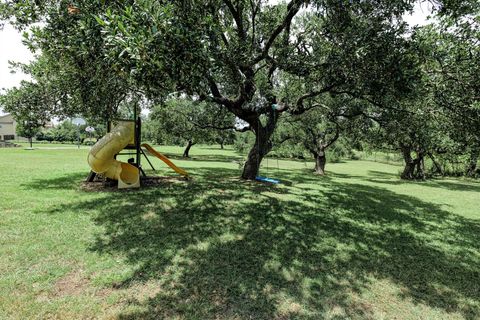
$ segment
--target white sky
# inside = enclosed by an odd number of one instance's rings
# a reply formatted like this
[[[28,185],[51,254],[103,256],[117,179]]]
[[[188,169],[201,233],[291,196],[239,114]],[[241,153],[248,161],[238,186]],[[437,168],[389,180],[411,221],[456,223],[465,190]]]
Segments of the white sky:
[[[10,73],[8,61],[11,60],[17,62],[21,62],[26,63],[33,59],[33,55],[22,43],[22,35],[11,26],[7,24],[0,32],[0,92],[3,88],[7,89],[18,85],[20,81],[28,79],[26,75],[20,72],[14,74]],[[427,22],[427,17],[431,12],[431,8],[427,3],[422,4],[416,3],[413,14],[404,16],[405,21],[411,26],[420,25],[425,25]],[[273,0],[270,2],[278,2],[278,0]],[[0,110],[0,116],[4,113]]]
[[[412,27],[416,25],[420,26],[425,25],[432,21],[427,21],[427,17],[432,13],[433,8],[431,4],[427,2],[423,2],[421,3],[416,3],[415,6],[413,13],[408,15],[404,15],[403,18],[408,24]]]
[[[22,35],[11,26],[10,25],[6,25],[0,32],[0,90],[3,88],[10,88],[19,84],[22,79],[27,79],[25,74],[21,73],[12,74],[10,73],[8,61],[11,60],[17,62],[28,62],[33,59],[33,55],[22,43]]]

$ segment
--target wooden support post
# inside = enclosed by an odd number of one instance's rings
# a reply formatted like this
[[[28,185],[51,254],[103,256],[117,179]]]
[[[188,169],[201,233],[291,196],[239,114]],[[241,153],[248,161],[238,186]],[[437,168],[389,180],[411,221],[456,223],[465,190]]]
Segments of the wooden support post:
[[[135,122],[135,135],[136,155],[136,164],[138,168],[141,168],[141,119],[142,118],[138,117]]]
[[[87,177],[86,182],[93,182],[97,174],[95,172],[91,171],[90,172]]]
[[[153,166],[151,162],[146,154],[143,149],[141,149],[141,153],[142,153],[149,164],[153,171],[157,171],[156,170]]]

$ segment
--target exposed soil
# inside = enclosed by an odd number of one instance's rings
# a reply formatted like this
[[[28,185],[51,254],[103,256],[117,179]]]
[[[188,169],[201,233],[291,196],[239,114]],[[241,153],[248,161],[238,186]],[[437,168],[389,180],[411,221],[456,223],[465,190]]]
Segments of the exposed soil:
[[[66,296],[70,296],[82,294],[84,290],[88,287],[89,283],[89,279],[83,277],[82,272],[76,270],[67,274],[63,277],[58,280],[55,284],[54,291],[54,295],[59,297]]]
[[[106,191],[115,192],[133,192],[141,189],[169,185],[173,183],[185,183],[191,181],[186,179],[182,177],[160,177],[151,176],[147,177],[141,177],[141,188],[123,189],[118,189],[117,185],[117,181],[111,180],[103,181],[103,179],[96,179],[92,182],[82,182],[80,186],[81,190],[89,192],[102,192]]]

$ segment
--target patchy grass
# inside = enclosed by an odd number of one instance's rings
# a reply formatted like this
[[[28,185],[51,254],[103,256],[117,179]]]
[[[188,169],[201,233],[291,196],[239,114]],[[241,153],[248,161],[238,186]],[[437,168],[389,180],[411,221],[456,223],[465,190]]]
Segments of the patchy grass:
[[[160,151],[170,155],[195,177],[189,182],[166,179],[157,187],[125,192],[113,191],[97,192],[81,190],[80,185],[88,172],[86,149],[38,150],[8,149],[0,150],[0,319],[49,318],[200,319],[478,319],[480,315],[480,212],[479,207],[480,183],[467,180],[445,179],[414,183],[397,179],[399,167],[364,161],[347,162],[328,165],[329,176],[319,177],[310,174],[311,163],[283,161],[270,160],[269,170],[261,173],[283,180],[283,184],[276,186],[240,181],[238,161],[242,159],[231,150],[220,150],[216,147],[192,147],[192,159],[186,161],[178,157],[183,148],[161,147]],[[154,159],[159,175],[176,176],[161,163]]]

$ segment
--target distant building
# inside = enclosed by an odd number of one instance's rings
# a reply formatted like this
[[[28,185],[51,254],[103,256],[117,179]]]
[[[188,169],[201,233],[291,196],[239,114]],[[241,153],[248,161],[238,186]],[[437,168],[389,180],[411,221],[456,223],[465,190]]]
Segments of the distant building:
[[[17,124],[15,120],[11,114],[5,114],[7,115],[0,116],[0,140],[5,140],[3,141],[12,140],[18,140],[22,137],[17,136],[16,130]],[[44,128],[52,128],[53,126],[52,122],[47,122],[47,123]]]
[[[5,114],[7,115],[0,116],[0,140],[15,140],[17,139],[16,130],[16,126],[17,126],[16,122],[11,114]]]

